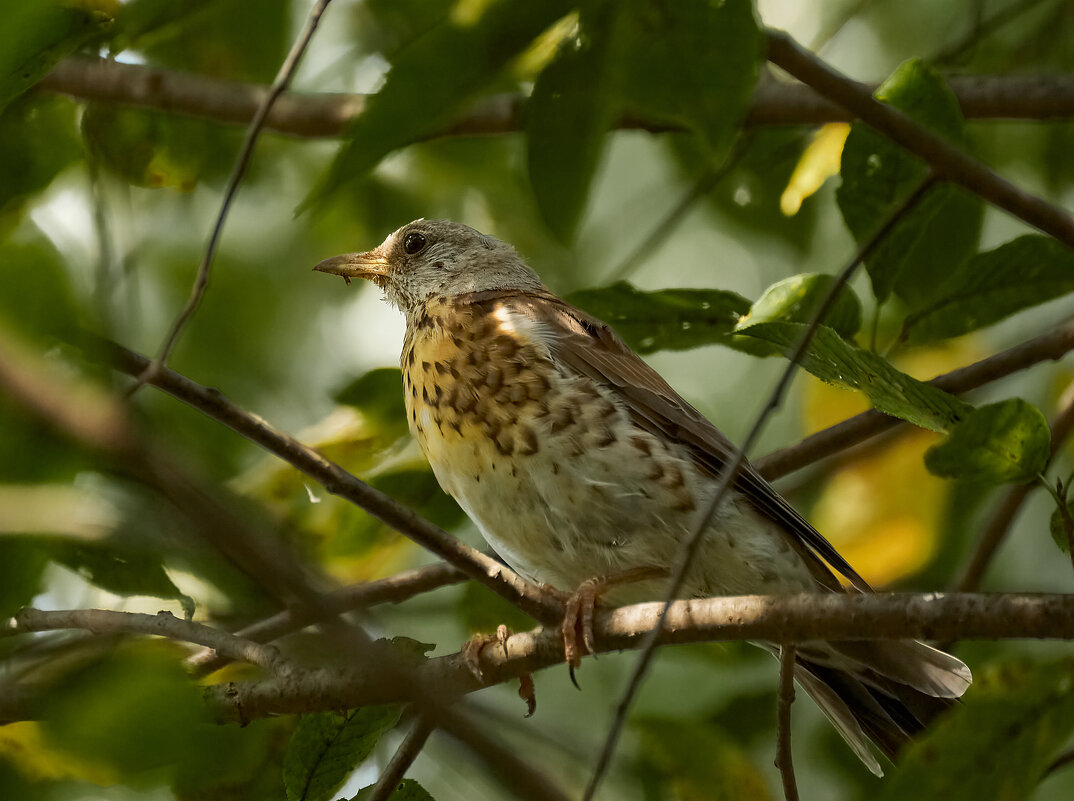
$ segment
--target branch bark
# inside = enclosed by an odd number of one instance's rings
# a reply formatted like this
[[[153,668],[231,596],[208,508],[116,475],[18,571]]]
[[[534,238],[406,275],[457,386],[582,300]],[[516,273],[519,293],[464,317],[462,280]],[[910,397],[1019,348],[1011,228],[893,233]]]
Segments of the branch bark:
[[[63,61],[37,85],[40,90],[68,95],[79,99],[112,102],[235,125],[248,125],[270,87],[78,55]],[[949,83],[968,119],[1046,120],[1074,118],[1074,78],[1068,75],[1040,75],[1032,76],[953,76]],[[266,120],[265,129],[284,135],[305,138],[329,138],[342,136],[365,107],[370,95],[337,93],[311,94],[288,92],[279,97]],[[748,127],[780,125],[810,125],[853,120],[855,114],[805,86],[766,81],[759,84],[744,124]],[[521,131],[525,98],[518,95],[500,95],[483,100],[453,124],[431,137],[493,135]],[[636,117],[626,117],[617,124],[620,129],[665,132],[671,127]],[[876,88],[875,84],[864,87],[870,92]]]

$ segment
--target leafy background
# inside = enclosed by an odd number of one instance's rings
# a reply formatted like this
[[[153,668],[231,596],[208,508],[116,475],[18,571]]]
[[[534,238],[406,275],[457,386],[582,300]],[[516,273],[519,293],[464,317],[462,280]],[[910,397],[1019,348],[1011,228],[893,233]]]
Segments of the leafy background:
[[[371,287],[345,287],[308,269],[325,256],[369,247],[415,217],[452,217],[515,244],[553,289],[607,319],[685,395],[735,439],[742,438],[827,282],[926,170],[881,135],[860,126],[741,126],[757,78],[770,81],[758,22],[784,28],[852,77],[883,84],[877,94],[1032,192],[1071,207],[1074,131],[1069,121],[963,121],[947,77],[1069,73],[1074,66],[1074,11],[1062,0],[918,2],[600,2],[515,3],[508,0],[335,0],[294,82],[299,92],[376,92],[343,140],[263,135],[226,227],[209,288],[170,365],[299,436],[365,479],[477,546],[480,538],[432,477],[406,432],[395,366],[403,323]],[[89,54],[237,82],[270,82],[309,8],[291,0],[80,0],[1,3],[0,56],[0,341],[33,353],[33,363],[81,386],[116,392],[126,386],[95,360],[85,332],[101,334],[153,354],[189,290],[243,132],[233,125],[30,87],[57,66]],[[866,388],[868,398],[804,375],[757,449],[762,454],[873,404],[923,426],[780,485],[869,581],[888,589],[943,589],[955,585],[1007,481],[1032,478],[1048,452],[1045,428],[1074,375],[1068,361],[1032,369],[975,393],[968,405],[915,384],[1053,328],[1070,313],[1074,255],[960,189],[941,186],[899,224],[842,297],[805,366],[824,380]],[[34,674],[51,687],[38,720],[0,726],[0,796],[14,798],[349,798],[373,780],[400,738],[397,709],[262,720],[243,728],[210,724],[174,645],[26,636],[0,639],[11,678]],[[140,480],[50,430],[0,394],[0,610],[6,617],[24,605],[173,611],[232,628],[270,612],[274,603],[191,535],[188,522]],[[1074,771],[1043,772],[1071,741],[1071,664],[1062,645],[1014,642],[960,644],[978,680],[963,706],[881,783],[865,772],[808,700],[794,705],[796,762],[803,798],[1070,798]],[[606,798],[774,798],[775,663],[747,645],[668,648],[642,691]],[[145,435],[208,484],[245,498],[251,519],[338,583],[372,580],[432,559],[404,539],[184,405],[143,388],[134,409]],[[587,660],[576,691],[562,669],[537,675],[538,716],[528,721],[512,686],[484,691],[477,703],[503,739],[576,792],[582,787],[632,656]],[[376,634],[408,636],[451,654],[472,631],[532,624],[473,584],[443,589],[371,614]],[[987,590],[1067,591],[1072,567],[1047,532],[1054,501],[1035,491],[984,579]],[[504,792],[465,751],[434,735],[398,797],[497,798]],[[516,131],[496,135],[439,137],[478,100],[507,93],[531,97]],[[329,650],[310,633],[283,646],[322,660]],[[1071,454],[1065,448],[1048,476],[1066,478]]]

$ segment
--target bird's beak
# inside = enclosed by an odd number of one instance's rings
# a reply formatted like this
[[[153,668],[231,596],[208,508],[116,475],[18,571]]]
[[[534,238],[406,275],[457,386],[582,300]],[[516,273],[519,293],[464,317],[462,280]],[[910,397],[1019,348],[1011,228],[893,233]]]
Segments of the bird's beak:
[[[313,270],[341,276],[349,283],[350,278],[361,278],[380,283],[376,279],[386,279],[388,272],[388,260],[375,251],[340,255],[325,260],[317,264]]]

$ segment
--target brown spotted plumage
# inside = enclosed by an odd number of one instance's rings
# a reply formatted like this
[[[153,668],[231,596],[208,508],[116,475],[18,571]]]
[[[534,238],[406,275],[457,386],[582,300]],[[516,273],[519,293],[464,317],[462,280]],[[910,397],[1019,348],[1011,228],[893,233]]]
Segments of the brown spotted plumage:
[[[443,488],[457,500],[498,554],[525,577],[571,591],[595,579],[623,574],[647,577],[607,592],[612,604],[661,598],[660,576],[673,562],[679,547],[711,500],[718,474],[733,452],[731,443],[618,338],[608,326],[553,296],[509,245],[455,222],[418,220],[399,229],[372,251],[333,258],[316,266],[320,271],[372,280],[406,316],[407,328],[401,359],[409,424]],[[918,642],[808,643],[799,648],[796,675],[865,764],[877,774],[881,769],[867,742],[871,739],[888,757],[970,684],[969,670],[957,659]],[[824,539],[747,463],[706,529],[704,541],[684,585],[683,596],[844,591],[829,565],[863,592],[869,587]]]

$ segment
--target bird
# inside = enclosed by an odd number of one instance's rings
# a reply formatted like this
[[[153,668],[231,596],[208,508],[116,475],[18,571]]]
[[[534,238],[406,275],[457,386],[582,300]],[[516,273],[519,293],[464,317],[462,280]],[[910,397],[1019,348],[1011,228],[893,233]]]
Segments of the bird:
[[[399,228],[372,250],[332,257],[314,266],[320,272],[372,281],[406,318],[401,365],[408,423],[442,488],[457,501],[496,553],[524,578],[568,593],[596,587],[601,603],[615,606],[663,598],[664,582],[681,546],[713,499],[720,470],[734,457],[735,446],[604,323],[553,294],[511,245],[455,221],[418,219]],[[973,678],[968,667],[955,657],[916,640],[798,643],[794,675],[871,773],[883,775],[871,741],[888,760],[968,689]],[[868,585],[839,554],[747,461],[705,528],[704,539],[683,583],[681,597],[871,591]],[[845,588],[829,565],[851,583]],[[779,645],[761,644],[777,654]]]

